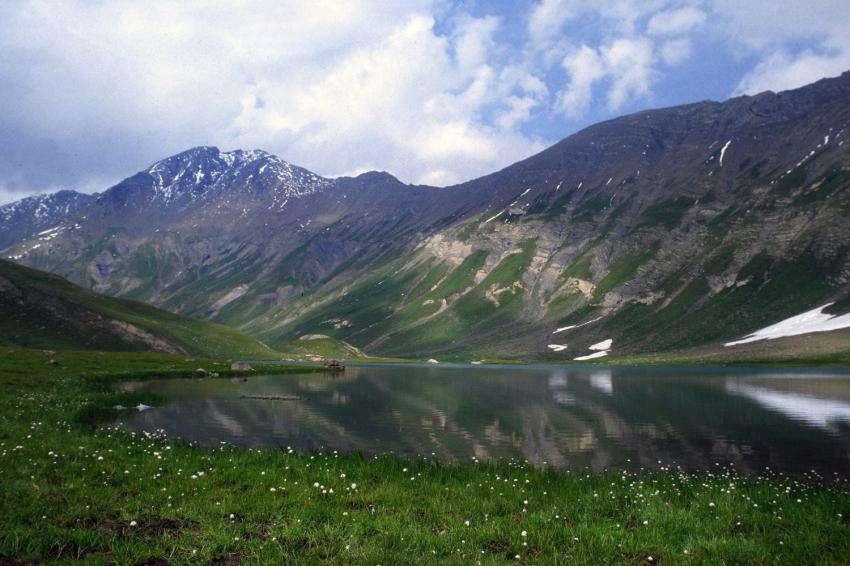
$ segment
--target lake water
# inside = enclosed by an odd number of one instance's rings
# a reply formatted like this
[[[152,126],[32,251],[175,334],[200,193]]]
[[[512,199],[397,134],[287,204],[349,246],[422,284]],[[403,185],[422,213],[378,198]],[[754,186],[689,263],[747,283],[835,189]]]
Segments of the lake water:
[[[576,472],[679,466],[686,470],[703,470],[731,464],[743,473],[758,473],[767,468],[779,472],[850,476],[850,374],[837,372],[625,367],[465,366],[380,365],[355,365],[336,375],[308,373],[277,376],[256,375],[246,379],[168,379],[125,384],[126,389],[157,391],[167,398],[165,406],[122,416],[123,427],[138,431],[163,430],[171,437],[215,447],[223,442],[246,447],[289,447],[301,451],[320,450],[359,451],[365,454],[392,453],[405,457],[423,456],[448,461],[514,459]],[[294,401],[243,399],[243,395],[294,395],[302,398]]]

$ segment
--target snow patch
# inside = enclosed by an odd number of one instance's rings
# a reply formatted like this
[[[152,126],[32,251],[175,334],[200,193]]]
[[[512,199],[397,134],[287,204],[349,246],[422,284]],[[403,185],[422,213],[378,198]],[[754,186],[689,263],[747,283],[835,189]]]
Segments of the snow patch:
[[[551,349],[555,352],[559,352],[565,350],[568,346],[564,344],[549,344],[547,347]]]
[[[755,332],[739,340],[726,343],[727,347],[764,340],[770,340],[785,337],[836,330],[850,327],[850,313],[842,315],[830,315],[822,311],[835,303],[829,303],[823,306],[789,318]]]
[[[597,352],[585,356],[575,357],[573,361],[582,361],[600,358],[608,355],[608,351],[603,351],[601,352]]]
[[[719,163],[720,167],[722,167],[725,154],[727,150],[730,145],[732,140],[730,138],[722,148],[719,157]]]
[[[51,228],[38,233],[37,236],[43,236],[59,230],[61,226],[57,226],[52,228]]]
[[[590,346],[589,347],[590,350],[610,350],[613,343],[613,339],[608,339]]]
[[[581,324],[565,326],[566,327],[557,328],[552,334],[557,334],[564,331],[569,330],[591,324],[597,321],[601,320],[602,317],[598,317],[596,318]]]
[[[485,221],[484,223],[488,223],[493,220],[497,218],[506,212],[506,210],[502,210],[502,211],[493,216],[486,220]]]

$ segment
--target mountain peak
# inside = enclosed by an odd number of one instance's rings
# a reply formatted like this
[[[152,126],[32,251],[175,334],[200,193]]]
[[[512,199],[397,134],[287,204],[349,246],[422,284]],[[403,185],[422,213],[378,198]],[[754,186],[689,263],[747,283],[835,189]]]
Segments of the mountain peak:
[[[258,192],[273,193],[276,205],[284,204],[287,198],[311,193],[328,183],[326,179],[291,164],[264,150],[258,149],[247,150],[239,149],[223,152],[214,146],[197,146],[157,162],[143,172],[153,178],[154,200],[169,203],[176,200],[186,198],[193,200],[212,191],[229,187],[245,187]]]
[[[362,181],[377,182],[385,182],[400,183],[400,181],[393,175],[385,171],[378,171],[374,170],[372,171],[368,171],[356,176],[355,178]]]

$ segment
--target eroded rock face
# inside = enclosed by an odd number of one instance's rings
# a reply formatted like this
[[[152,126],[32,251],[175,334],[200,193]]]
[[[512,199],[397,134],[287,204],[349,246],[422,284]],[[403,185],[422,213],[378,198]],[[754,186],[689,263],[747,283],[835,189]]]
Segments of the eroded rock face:
[[[472,253],[473,249],[470,244],[453,239],[442,234],[436,234],[425,240],[424,245],[425,250],[438,259],[447,261],[456,266]]]

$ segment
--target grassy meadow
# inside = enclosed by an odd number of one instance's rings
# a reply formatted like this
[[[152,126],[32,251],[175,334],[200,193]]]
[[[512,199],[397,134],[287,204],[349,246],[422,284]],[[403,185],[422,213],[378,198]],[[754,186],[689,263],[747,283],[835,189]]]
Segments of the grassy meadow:
[[[3,348],[0,352],[0,561],[4,563],[57,563],[79,561],[93,564],[232,563],[504,564],[511,561],[538,564],[797,564],[806,563],[837,564],[850,562],[850,487],[837,478],[767,476],[742,477],[720,468],[693,475],[671,470],[650,473],[579,476],[534,469],[521,462],[442,464],[427,460],[411,462],[388,456],[376,458],[332,453],[298,454],[283,446],[276,450],[206,449],[177,442],[157,433],[133,434],[110,427],[108,420],[116,416],[114,405],[159,404],[168,401],[148,394],[120,393],[113,386],[122,379],[193,376],[199,367],[225,377],[233,375],[227,362],[158,354],[58,353]],[[258,369],[285,374],[306,369],[275,366]]]

